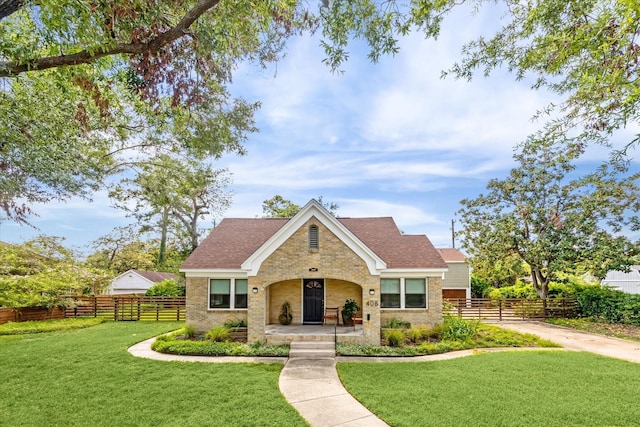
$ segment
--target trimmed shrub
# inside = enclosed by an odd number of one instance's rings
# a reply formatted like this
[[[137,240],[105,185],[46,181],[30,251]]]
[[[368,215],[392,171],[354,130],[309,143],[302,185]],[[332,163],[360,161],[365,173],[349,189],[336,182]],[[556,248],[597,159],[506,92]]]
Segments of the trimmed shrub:
[[[181,285],[175,280],[165,280],[155,284],[148,289],[145,294],[147,296],[185,296],[185,287]]]
[[[230,341],[231,337],[231,332],[228,327],[222,326],[216,326],[206,333],[205,338],[210,341],[219,342],[225,342]]]
[[[579,315],[582,317],[592,317],[598,319],[602,319],[610,323],[622,323],[636,325],[640,325],[640,295],[625,294],[624,292],[601,286],[590,286],[582,289],[577,293],[576,298],[578,303]]]
[[[401,347],[404,343],[404,335],[402,329],[387,329],[383,331],[383,336],[386,341],[390,347]]]
[[[197,336],[197,332],[195,327],[193,326],[185,326],[184,330],[184,334],[187,339],[192,339],[196,337]]]
[[[395,329],[407,329],[411,327],[410,322],[408,322],[394,317],[390,319],[389,319],[385,325],[383,326],[384,328]]]
[[[477,333],[479,322],[477,321],[468,321],[454,316],[446,317],[443,323],[442,336],[443,340],[454,341],[465,341],[474,338]]]
[[[471,284],[471,298],[486,298],[493,288],[489,282],[489,281],[483,278],[479,277],[475,275],[472,275],[470,280]]]

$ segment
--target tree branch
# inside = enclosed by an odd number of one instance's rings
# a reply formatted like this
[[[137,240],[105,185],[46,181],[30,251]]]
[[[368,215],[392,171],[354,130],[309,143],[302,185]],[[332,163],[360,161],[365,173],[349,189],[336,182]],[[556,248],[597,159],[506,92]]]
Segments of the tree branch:
[[[24,4],[23,0],[0,0],[0,20],[4,19],[5,17],[9,16],[21,8]]]
[[[0,61],[0,77],[9,77],[29,71],[39,71],[51,68],[83,64],[92,62],[103,57],[122,54],[131,55],[157,51],[166,45],[184,36],[189,28],[198,18],[218,4],[220,0],[200,0],[175,26],[146,43],[120,43],[110,48],[95,52],[84,50],[73,54],[56,56],[34,59],[26,63],[18,63],[10,61]]]

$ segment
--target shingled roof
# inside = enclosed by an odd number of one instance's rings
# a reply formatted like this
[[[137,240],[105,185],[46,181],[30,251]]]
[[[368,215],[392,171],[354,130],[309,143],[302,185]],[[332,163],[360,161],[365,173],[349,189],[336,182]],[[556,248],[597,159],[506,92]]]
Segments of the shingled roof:
[[[150,281],[156,283],[161,282],[165,280],[179,280],[179,275],[173,273],[138,270],[130,270]]]
[[[251,219],[225,218],[219,224],[182,265],[180,269],[236,269],[271,237],[291,219],[275,218],[257,218]],[[337,218],[338,221],[387,264],[387,268],[447,268],[446,263],[425,235],[402,235],[391,217],[382,217],[380,218]]]
[[[438,250],[443,259],[447,262],[465,262],[468,258],[462,252],[457,249],[453,248],[440,248]]]

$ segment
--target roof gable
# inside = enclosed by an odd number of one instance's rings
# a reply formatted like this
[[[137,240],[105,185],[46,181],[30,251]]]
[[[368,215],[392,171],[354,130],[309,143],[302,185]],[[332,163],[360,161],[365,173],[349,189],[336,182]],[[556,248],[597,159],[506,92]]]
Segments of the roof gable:
[[[277,231],[241,264],[241,268],[247,271],[250,276],[257,274],[262,262],[288,239],[308,221],[314,217],[342,241],[348,247],[356,253],[366,264],[371,275],[379,275],[379,272],[387,267],[383,259],[361,241],[346,227],[315,200],[312,200],[303,207],[300,211]]]

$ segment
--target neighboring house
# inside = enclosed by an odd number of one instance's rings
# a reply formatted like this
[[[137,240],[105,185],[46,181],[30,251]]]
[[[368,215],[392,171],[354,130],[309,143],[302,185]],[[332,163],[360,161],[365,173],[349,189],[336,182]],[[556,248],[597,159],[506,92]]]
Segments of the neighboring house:
[[[470,266],[465,255],[455,248],[443,248],[438,250],[448,267],[448,272],[446,273],[442,282],[442,291],[444,299],[457,299],[455,298],[466,299],[471,298],[471,286],[470,279],[471,271]]]
[[[113,279],[107,292],[109,294],[143,294],[152,286],[157,283],[167,280],[179,280],[179,275],[172,273],[135,270],[129,270]]]
[[[432,325],[442,321],[442,278],[448,266],[425,235],[402,235],[392,218],[336,218],[316,201],[312,200],[292,218],[266,218],[224,219],[180,267],[186,276],[187,324],[202,332],[229,320],[244,319],[248,324],[248,342],[265,340],[266,325],[277,324],[282,305],[286,300],[292,306],[293,324],[322,324],[325,307],[342,307],[346,299],[355,299],[361,310],[357,316],[364,319],[358,335],[340,338],[353,342],[377,344],[380,340],[380,328],[390,317],[405,319],[415,325]]]
[[[627,272],[613,270],[609,271],[606,276],[600,283],[604,286],[608,286],[626,293],[633,294],[640,294],[640,265],[630,266],[630,272],[626,273]]]

